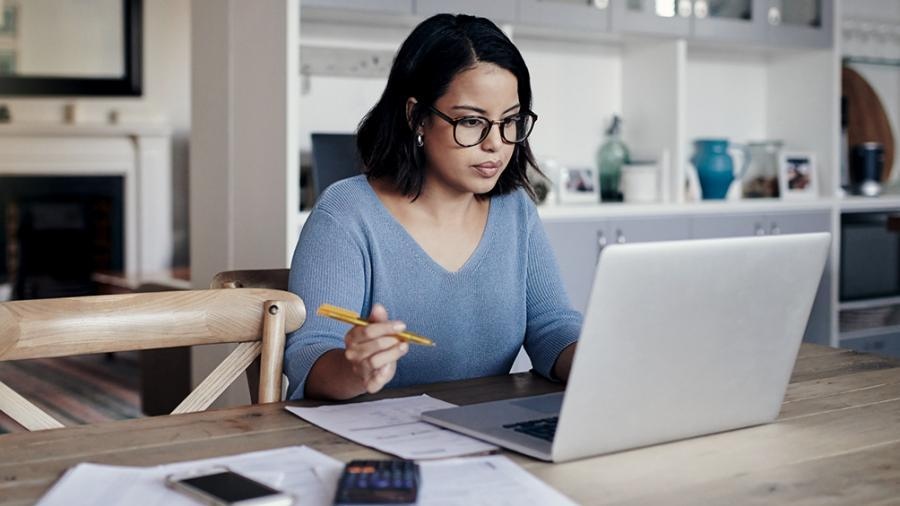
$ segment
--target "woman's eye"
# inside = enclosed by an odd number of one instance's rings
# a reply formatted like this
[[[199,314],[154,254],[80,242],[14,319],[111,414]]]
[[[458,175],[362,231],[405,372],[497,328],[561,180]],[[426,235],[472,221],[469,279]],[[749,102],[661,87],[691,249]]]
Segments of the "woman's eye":
[[[464,127],[470,128],[481,127],[483,122],[477,118],[462,118],[459,123]]]

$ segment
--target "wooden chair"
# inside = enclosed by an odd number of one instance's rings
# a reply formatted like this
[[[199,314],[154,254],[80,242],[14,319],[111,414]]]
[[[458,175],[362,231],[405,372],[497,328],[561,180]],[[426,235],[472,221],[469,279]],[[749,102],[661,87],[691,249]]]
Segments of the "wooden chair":
[[[215,289],[222,288],[263,288],[281,290],[287,290],[290,270],[286,268],[275,269],[236,270],[220,272],[213,279],[209,287]]]
[[[111,352],[177,347],[219,343],[241,343],[184,400],[172,414],[204,410],[261,354],[258,395],[262,403],[280,401],[283,353],[285,335],[301,326],[306,316],[305,306],[298,296],[284,290],[249,289],[176,291],[17,301],[0,303],[0,361],[5,361]],[[62,427],[58,422],[0,381],[0,409],[27,429],[34,430]]]
[[[223,271],[215,275],[210,285],[210,289],[237,288],[257,288],[283,290],[287,290],[290,270],[286,268],[278,269],[258,269]],[[256,360],[246,368],[247,380],[250,393],[251,402],[256,403],[258,388],[260,361]]]

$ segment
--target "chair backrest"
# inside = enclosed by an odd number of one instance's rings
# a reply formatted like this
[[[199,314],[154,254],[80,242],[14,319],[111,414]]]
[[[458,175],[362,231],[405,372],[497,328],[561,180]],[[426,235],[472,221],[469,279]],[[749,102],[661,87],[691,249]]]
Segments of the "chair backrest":
[[[177,347],[219,343],[241,343],[188,396],[172,414],[204,410],[261,354],[258,395],[261,402],[274,402],[280,399],[283,352],[285,335],[299,328],[306,319],[306,307],[297,295],[282,290],[248,289],[178,291],[16,301],[0,303],[0,361],[5,361],[99,353]],[[59,423],[0,381],[0,409],[29,430],[62,427]]]
[[[264,288],[280,290],[287,290],[290,270],[286,268],[278,269],[264,269],[242,270],[224,271],[217,274],[213,279],[209,287],[215,289],[222,288]]]
[[[210,285],[210,289],[235,288],[260,288],[282,290],[287,290],[290,270],[286,268],[276,269],[255,269],[223,271],[215,275]],[[260,361],[255,361],[246,369],[251,401],[256,404],[257,400]]]

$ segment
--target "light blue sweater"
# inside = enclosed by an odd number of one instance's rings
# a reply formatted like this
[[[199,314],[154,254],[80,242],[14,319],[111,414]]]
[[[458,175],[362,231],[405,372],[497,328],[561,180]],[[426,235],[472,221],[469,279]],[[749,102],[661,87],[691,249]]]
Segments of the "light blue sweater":
[[[435,340],[436,348],[410,345],[408,354],[399,360],[396,373],[387,388],[508,373],[523,342],[535,370],[548,378],[559,353],[578,338],[583,317],[571,307],[560,278],[558,267],[533,203],[523,190],[492,198],[485,232],[470,259],[456,272],[449,272],[434,261],[387,211],[363,175],[332,184],[321,196],[303,228],[291,265],[290,289],[304,300],[309,315],[305,325],[287,338],[284,369],[290,381],[288,394],[290,399],[302,399],[308,372],[319,357],[329,350],[343,348],[348,325],[314,314],[321,303],[329,303],[368,315],[375,302],[385,305],[390,318],[405,322],[409,330]]]

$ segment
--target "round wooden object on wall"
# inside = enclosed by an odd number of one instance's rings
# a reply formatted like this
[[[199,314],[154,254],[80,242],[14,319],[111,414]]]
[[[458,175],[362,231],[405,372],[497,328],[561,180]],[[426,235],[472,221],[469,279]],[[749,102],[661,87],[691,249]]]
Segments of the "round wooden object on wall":
[[[884,146],[884,165],[882,173],[882,181],[887,181],[892,171],[894,156],[894,139],[889,120],[880,99],[875,91],[863,77],[851,68],[843,67],[842,72],[842,94],[847,97],[847,106],[848,122],[847,129],[848,145],[851,150],[853,146],[867,142],[878,142]]]

